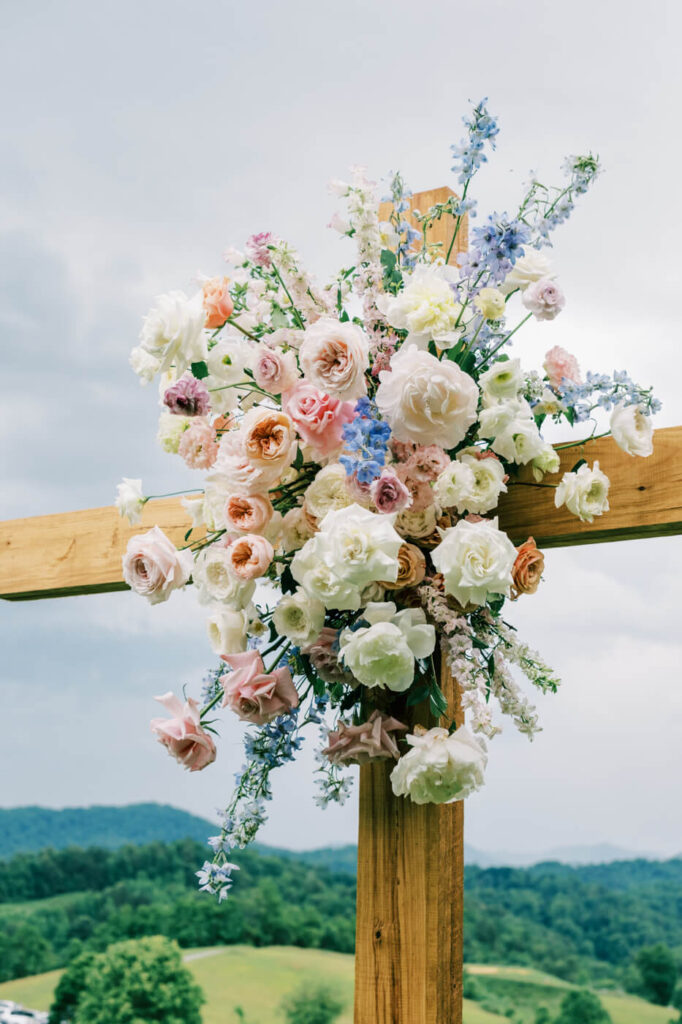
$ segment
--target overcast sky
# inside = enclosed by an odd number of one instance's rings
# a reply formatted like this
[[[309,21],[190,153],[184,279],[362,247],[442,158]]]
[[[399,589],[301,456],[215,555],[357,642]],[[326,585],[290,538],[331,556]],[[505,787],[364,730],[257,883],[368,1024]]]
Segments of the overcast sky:
[[[524,328],[515,351],[530,369],[555,342],[573,350],[584,367],[606,372],[626,368],[665,401],[658,425],[682,423],[680,320],[679,55],[682,9],[674,0],[654,0],[646,7],[621,0],[466,4],[450,0],[257,3],[106,0],[100,3],[5,0],[1,53],[3,163],[0,167],[0,312],[4,382],[1,518],[108,504],[121,475],[141,476],[148,494],[175,489],[191,477],[155,446],[157,406],[152,391],[140,389],[126,362],[143,314],[158,291],[189,287],[196,272],[221,273],[224,248],[266,228],[290,240],[322,279],[348,257],[347,244],[325,228],[335,207],[325,183],[360,162],[377,178],[399,167],[414,190],[451,183],[449,144],[459,140],[468,103],[485,95],[502,124],[497,153],[476,182],[481,211],[512,209],[530,170],[555,181],[565,154],[598,151],[606,170],[569,224],[558,230],[553,256],[568,303],[558,322]],[[539,701],[545,730],[532,745],[509,729],[492,744],[487,786],[467,807],[467,840],[481,848],[542,851],[559,844],[607,842],[655,853],[682,852],[682,687],[678,596],[682,545],[674,538],[548,552],[541,595],[518,602],[512,618],[565,679],[560,695]],[[212,657],[190,592],[154,609],[129,593],[0,606],[2,636],[0,804],[58,806],[159,800],[207,815],[226,800],[240,757],[240,727],[226,721],[217,765],[190,778],[148,736],[153,694],[198,684]],[[310,756],[281,775],[264,840],[297,848],[355,841],[356,804],[324,813],[313,808]]]

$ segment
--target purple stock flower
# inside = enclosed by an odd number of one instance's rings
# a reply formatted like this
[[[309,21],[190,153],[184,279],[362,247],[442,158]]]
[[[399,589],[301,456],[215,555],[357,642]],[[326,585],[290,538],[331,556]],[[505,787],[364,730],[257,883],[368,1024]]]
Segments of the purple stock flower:
[[[261,232],[251,236],[247,241],[245,245],[245,250],[248,257],[256,264],[268,268],[271,264],[271,255],[268,246],[274,242],[273,235],[269,232]]]
[[[163,402],[172,414],[191,417],[196,416],[206,416],[210,410],[210,397],[205,385],[190,373],[187,372],[165,391]]]

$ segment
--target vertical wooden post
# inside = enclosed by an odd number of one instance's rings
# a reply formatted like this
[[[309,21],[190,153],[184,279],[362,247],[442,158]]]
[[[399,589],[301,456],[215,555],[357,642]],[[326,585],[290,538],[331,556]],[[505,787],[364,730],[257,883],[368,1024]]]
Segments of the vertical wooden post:
[[[393,796],[389,775],[393,766],[383,763],[361,767],[358,857],[358,886],[355,967],[355,1024],[462,1024],[463,839],[463,802],[445,805],[417,805],[407,798]],[[442,690],[461,721],[457,687],[445,668],[442,672]]]

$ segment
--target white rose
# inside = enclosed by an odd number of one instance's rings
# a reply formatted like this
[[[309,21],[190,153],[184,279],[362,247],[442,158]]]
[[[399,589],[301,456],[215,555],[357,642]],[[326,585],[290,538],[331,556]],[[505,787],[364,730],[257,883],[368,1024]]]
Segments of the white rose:
[[[475,421],[479,393],[476,383],[454,363],[447,360],[441,361],[412,345],[404,345],[392,359],[391,369],[380,373],[380,384],[376,394],[376,403],[383,418],[387,420],[396,440],[428,445],[434,444],[449,450],[459,444]]]
[[[246,609],[217,608],[207,621],[207,630],[210,643],[214,652],[219,656],[242,652],[247,649],[247,628],[249,624],[249,617]]]
[[[462,317],[462,305],[456,301],[451,282],[457,282],[457,274],[450,266],[433,265],[419,266],[406,280],[405,288],[397,296],[381,295],[376,304],[392,326],[409,332],[406,343],[412,343],[424,349],[432,339],[441,349],[452,347],[459,339],[461,333],[466,325]]]
[[[178,373],[182,373],[192,362],[205,360],[207,354],[206,341],[203,328],[205,317],[201,290],[189,299],[183,292],[177,291],[158,296],[156,304],[144,318],[140,339],[141,347],[160,360],[160,370],[164,371],[174,364]]]
[[[323,519],[315,541],[319,541],[323,559],[340,577],[360,589],[374,581],[396,582],[398,572],[398,554],[403,542],[393,525],[394,515],[373,513],[357,504],[353,504],[347,508],[331,511]]]
[[[114,504],[118,508],[121,517],[127,517],[130,524],[135,525],[140,522],[142,510],[147,500],[144,495],[141,488],[141,479],[124,478],[117,486],[117,496]]]
[[[129,361],[132,369],[138,376],[142,385],[149,383],[159,371],[161,366],[161,360],[157,357],[152,355],[139,345],[131,350]]]
[[[350,506],[354,502],[348,491],[346,469],[337,461],[326,466],[318,472],[315,478],[304,493],[304,504],[309,513],[319,521],[323,519],[328,512]]]
[[[414,678],[415,658],[428,658],[435,648],[435,628],[427,622],[422,609],[407,609],[398,613],[394,602],[369,603],[362,616],[370,626],[344,630],[340,637],[340,656],[355,678],[364,685],[370,687],[385,687],[396,692],[402,692],[409,688]]]
[[[255,581],[244,581],[237,578],[230,570],[229,552],[227,548],[214,544],[201,551],[196,560],[193,573],[193,580],[198,592],[199,601],[203,604],[221,602],[237,610],[245,609],[251,600],[255,590]]]
[[[545,443],[534,419],[518,419],[509,424],[506,428],[494,437],[491,446],[494,451],[508,461],[523,465],[529,462],[543,451]]]
[[[541,482],[546,473],[552,474],[558,472],[560,468],[560,457],[558,453],[551,444],[546,443],[541,452],[531,460],[531,465],[534,478],[537,482]]]
[[[517,550],[505,533],[498,529],[498,520],[496,518],[473,523],[461,519],[455,526],[442,531],[442,541],[433,551],[431,556],[436,569],[444,576],[446,593],[453,595],[462,606],[467,604],[484,605],[489,596],[509,595],[512,579],[512,569],[517,557]]]
[[[524,255],[518,259],[500,287],[500,289],[505,295],[517,289],[525,290],[528,285],[543,278],[555,279],[556,275],[552,272],[550,263],[546,256],[537,250],[529,249]]]
[[[159,419],[157,439],[163,450],[171,454],[177,454],[182,435],[192,424],[191,418],[173,414],[169,412],[162,412]]]
[[[306,542],[301,550],[297,552],[291,564],[291,571],[294,578],[311,597],[318,600],[327,608],[342,610],[357,610],[362,606],[359,588],[341,577],[323,560],[325,552],[318,535],[315,536]]]
[[[301,647],[312,643],[319,635],[324,626],[325,616],[325,608],[322,602],[313,598],[303,590],[299,589],[295,593],[283,596],[278,603],[273,615],[273,621],[275,628],[279,634],[294,642],[296,646]]]
[[[571,513],[579,517],[581,521],[592,523],[595,516],[600,515],[609,510],[608,494],[609,488],[609,479],[600,469],[597,460],[591,470],[587,464],[583,464],[576,472],[565,473],[555,492],[555,504],[557,508],[564,504]]]
[[[314,531],[304,513],[302,507],[291,508],[284,516],[282,524],[284,550],[288,552],[298,550],[314,535]]]
[[[400,759],[390,775],[395,796],[409,796],[416,804],[445,803],[464,799],[483,785],[487,757],[485,746],[462,726],[450,735],[447,729],[436,727],[426,731],[417,727],[414,734],[406,737],[412,749]]]
[[[299,352],[300,366],[307,380],[324,393],[343,400],[352,400],[366,394],[365,372],[369,365],[369,340],[363,331],[351,322],[343,323],[325,315],[306,328]]]
[[[621,403],[613,409],[610,421],[610,428],[614,439],[620,448],[628,454],[633,456],[648,457],[653,453],[653,426],[651,418],[644,413],[641,407]]]
[[[500,494],[507,491],[504,468],[497,458],[478,459],[472,454],[460,453],[457,458],[437,479],[434,485],[434,494],[439,505],[443,508],[455,508],[459,514],[470,513],[483,514],[492,510],[498,505]]]
[[[520,359],[501,360],[496,362],[479,377],[479,385],[485,396],[494,399],[515,399],[523,384],[523,377],[521,371]]]

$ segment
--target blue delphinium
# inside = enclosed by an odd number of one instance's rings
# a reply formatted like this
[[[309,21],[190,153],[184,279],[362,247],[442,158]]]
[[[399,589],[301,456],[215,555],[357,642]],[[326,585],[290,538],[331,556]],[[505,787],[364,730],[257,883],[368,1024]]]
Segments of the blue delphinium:
[[[524,223],[505,214],[492,213],[482,226],[473,229],[471,251],[461,263],[465,276],[471,276],[471,271],[475,269],[479,273],[484,272],[480,284],[489,285],[502,281],[512,268],[513,264],[524,254],[524,246],[530,239],[530,230]]]
[[[467,182],[487,159],[485,152],[485,142],[489,143],[491,148],[495,149],[495,139],[499,131],[497,121],[486,108],[487,96],[474,107],[470,118],[464,117],[463,121],[467,129],[467,136],[457,145],[452,145],[451,149],[454,159],[452,170],[456,173],[459,181],[463,184]]]
[[[616,405],[623,402],[627,405],[639,405],[647,415],[655,413],[661,409],[661,402],[653,397],[652,389],[645,389],[635,383],[625,371],[615,371],[612,376],[588,372],[584,383],[578,383],[564,379],[558,390],[563,401],[575,411],[576,421],[586,421],[594,409],[599,408],[609,411]]]
[[[379,477],[386,462],[386,455],[391,434],[390,426],[380,419],[375,405],[366,397],[362,397],[356,403],[354,419],[343,427],[343,438],[348,453],[340,456],[339,460],[344,467],[348,476],[355,476],[359,483],[368,484]]]

